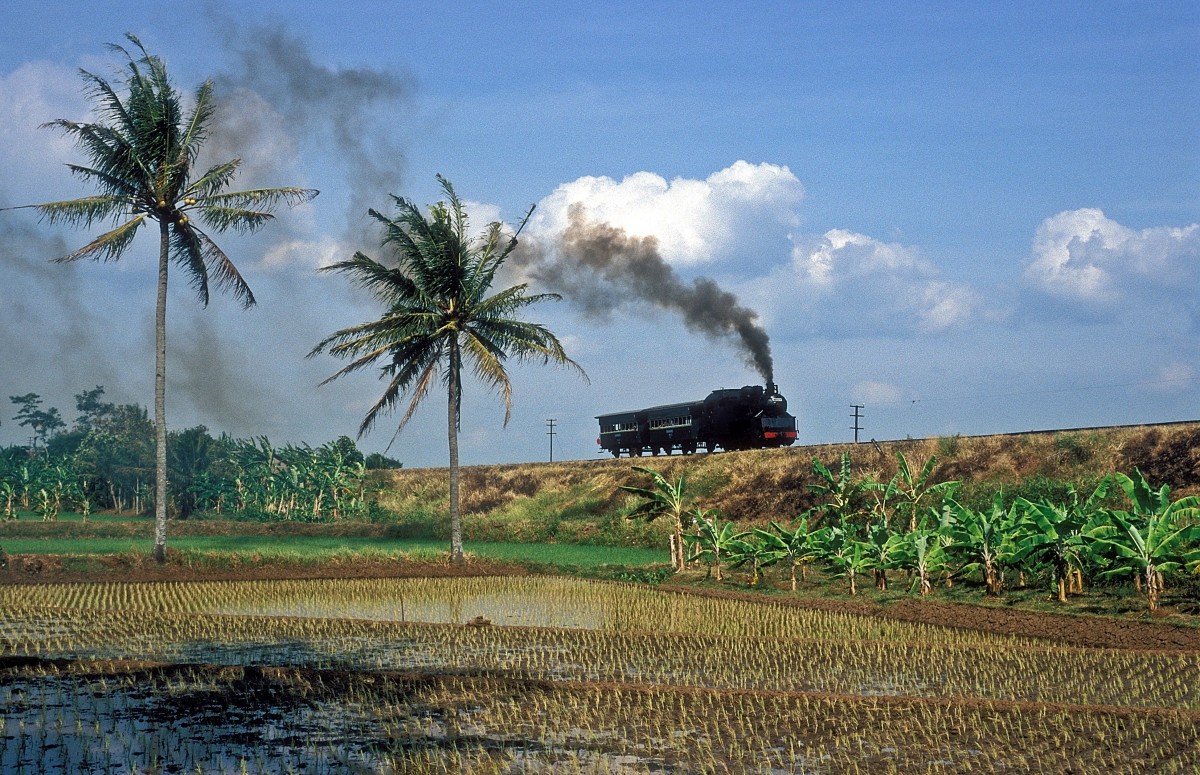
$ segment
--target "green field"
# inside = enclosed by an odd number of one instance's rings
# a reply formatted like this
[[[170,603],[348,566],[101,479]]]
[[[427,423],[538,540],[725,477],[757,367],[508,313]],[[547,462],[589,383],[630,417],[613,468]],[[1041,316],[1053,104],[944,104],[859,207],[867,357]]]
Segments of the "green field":
[[[358,555],[370,558],[407,558],[430,559],[447,554],[447,541],[430,539],[396,539],[356,536],[313,536],[210,535],[171,537],[171,549],[201,562],[205,555],[219,555],[227,558],[319,562],[340,555]],[[589,568],[604,566],[645,566],[665,563],[669,559],[665,551],[639,548],[499,542],[465,544],[468,555],[495,561]],[[97,556],[126,553],[151,553],[152,538],[101,537],[57,538],[2,537],[0,544],[8,554],[39,554],[69,556]]]

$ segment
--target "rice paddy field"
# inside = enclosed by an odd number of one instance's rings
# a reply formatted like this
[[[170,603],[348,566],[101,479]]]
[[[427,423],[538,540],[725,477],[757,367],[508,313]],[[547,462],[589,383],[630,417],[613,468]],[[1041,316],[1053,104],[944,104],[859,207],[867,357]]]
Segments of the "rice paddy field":
[[[0,737],[0,772],[9,773],[861,773],[957,772],[1194,773],[1200,770],[1200,653],[1190,650],[1081,648],[1053,642],[784,605],[682,593],[638,585],[541,576],[11,585],[0,587],[0,701],[5,709]]]

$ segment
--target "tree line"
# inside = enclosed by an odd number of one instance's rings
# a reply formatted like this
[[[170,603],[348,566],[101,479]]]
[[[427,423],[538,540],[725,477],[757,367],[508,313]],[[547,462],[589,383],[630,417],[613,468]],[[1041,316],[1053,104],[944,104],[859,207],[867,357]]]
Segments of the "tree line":
[[[30,444],[0,449],[0,506],[4,519],[15,519],[19,510],[31,512],[46,520],[55,520],[61,511],[76,511],[86,517],[96,510],[142,514],[155,510],[155,430],[145,407],[105,402],[103,386],[75,395],[78,417],[69,427],[56,408],[43,409],[41,397],[34,393],[9,398],[19,408],[14,420],[31,430]],[[272,445],[266,437],[239,439],[224,433],[214,437],[203,425],[169,433],[167,511],[180,519],[199,513],[300,521],[324,521],[361,517],[366,514],[365,479],[368,468],[399,468],[400,462],[374,452],[364,456],[346,435],[315,448],[305,444]]]
[[[766,528],[742,530],[715,510],[692,504],[684,475],[672,481],[650,468],[635,468],[651,478],[650,487],[622,486],[640,499],[627,518],[652,520],[664,515],[673,521],[672,562],[680,572],[690,563],[701,563],[720,581],[724,569],[748,567],[752,586],[759,583],[766,567],[786,567],[793,592],[812,564],[846,581],[848,593],[855,596],[864,578],[884,592],[900,573],[911,591],[926,596],[940,583],[951,587],[959,578],[981,582],[987,596],[1001,596],[1007,587],[1050,583],[1061,603],[1072,593],[1083,593],[1085,583],[1128,579],[1146,599],[1149,610],[1156,610],[1170,577],[1184,572],[1200,573],[1200,496],[1171,499],[1169,485],[1153,487],[1138,469],[1108,474],[1088,493],[1069,488],[1064,499],[1008,499],[999,491],[987,507],[975,508],[957,500],[960,481],[932,481],[937,456],[932,455],[918,471],[898,452],[898,471],[887,483],[854,475],[848,452],[832,470],[815,457],[812,463],[818,482],[807,486],[824,501],[786,524],[771,520]]]

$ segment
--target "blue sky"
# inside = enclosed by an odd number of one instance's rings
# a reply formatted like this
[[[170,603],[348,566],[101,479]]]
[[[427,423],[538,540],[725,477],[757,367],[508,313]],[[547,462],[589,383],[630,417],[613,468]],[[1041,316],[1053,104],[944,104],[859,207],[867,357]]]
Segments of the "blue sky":
[[[0,26],[0,207],[82,195],[63,165],[81,156],[44,121],[87,116],[78,67],[107,75],[118,60],[104,47],[130,30],[165,61],[182,91],[213,77],[226,109],[209,145],[214,158],[244,158],[242,185],[309,185],[323,191],[313,205],[288,213],[253,239],[223,239],[260,300],[248,313],[222,298],[202,310],[180,281],[170,297],[169,424],[314,445],[350,433],[383,386],[368,373],[316,388],[340,362],[303,356],[321,336],[379,314],[370,301],[316,267],[378,245],[364,210],[387,207],[389,192],[432,203],[442,173],[471,204],[477,226],[497,217],[512,224],[537,203],[527,234],[542,261],[509,277],[537,282],[576,260],[560,246],[571,205],[633,238],[650,237],[683,284],[709,277],[751,311],[770,338],[777,382],[797,416],[804,444],[850,440],[850,404],[862,404],[864,439],[1200,419],[1200,68],[1200,11],[1194,3],[256,3],[253,16],[228,3],[49,2],[5,8]],[[676,313],[612,287],[607,315],[570,296],[530,314],[559,333],[592,380],[533,366],[514,366],[514,415],[505,429],[501,402],[478,384],[468,385],[461,452],[465,463],[536,461],[547,456],[546,418],[557,419],[556,457],[595,457],[596,413],[701,398],[712,389],[759,382],[734,341],[689,331]],[[0,214],[0,397],[36,391],[73,419],[73,394],[103,384],[111,400],[152,403],[153,236],[147,235],[118,265],[48,265],[90,235],[47,227],[21,211]],[[408,466],[439,465],[445,458],[444,402],[431,399],[390,450]],[[25,438],[0,405],[0,445]],[[392,436],[382,423],[361,447],[381,451]]]

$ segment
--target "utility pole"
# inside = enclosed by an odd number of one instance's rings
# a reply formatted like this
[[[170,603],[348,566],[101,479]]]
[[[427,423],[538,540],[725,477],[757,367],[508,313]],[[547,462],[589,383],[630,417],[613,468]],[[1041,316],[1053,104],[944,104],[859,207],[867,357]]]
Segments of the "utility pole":
[[[859,441],[859,432],[861,428],[859,421],[864,416],[859,413],[864,407],[864,405],[860,405],[852,404],[853,413],[851,416],[854,421],[854,425],[851,426],[854,433],[854,442],[856,445]]]
[[[549,462],[553,462],[554,442],[556,419],[549,419],[546,421],[548,429],[547,435],[549,436]]]

